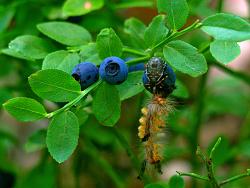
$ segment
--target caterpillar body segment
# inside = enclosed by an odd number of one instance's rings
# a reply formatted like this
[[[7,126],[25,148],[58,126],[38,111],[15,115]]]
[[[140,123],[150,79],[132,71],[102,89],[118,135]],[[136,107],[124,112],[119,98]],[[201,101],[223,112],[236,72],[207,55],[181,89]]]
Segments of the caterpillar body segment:
[[[146,169],[147,164],[150,164],[154,166],[158,173],[162,174],[161,165],[162,156],[161,152],[163,148],[163,144],[159,143],[159,137],[163,135],[162,134],[164,131],[166,126],[165,123],[165,117],[168,115],[170,108],[169,109],[168,99],[162,98],[161,96],[155,95],[154,95],[150,103],[145,107],[141,109],[142,115],[143,116],[139,119],[140,125],[138,128],[138,136],[141,140],[144,145],[145,151],[145,158],[142,164],[140,174],[139,172],[139,177],[140,179],[143,175]]]

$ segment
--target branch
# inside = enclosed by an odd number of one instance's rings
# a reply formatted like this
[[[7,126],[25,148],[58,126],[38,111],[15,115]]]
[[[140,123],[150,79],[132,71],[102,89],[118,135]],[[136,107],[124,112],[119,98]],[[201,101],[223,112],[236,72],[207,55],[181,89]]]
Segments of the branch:
[[[250,176],[250,169],[247,169],[247,173],[240,174],[225,180],[220,183],[219,186],[222,186],[226,184],[240,179]]]
[[[187,176],[202,180],[209,181],[208,177],[200,175],[193,173],[187,173],[176,171],[180,176]]]

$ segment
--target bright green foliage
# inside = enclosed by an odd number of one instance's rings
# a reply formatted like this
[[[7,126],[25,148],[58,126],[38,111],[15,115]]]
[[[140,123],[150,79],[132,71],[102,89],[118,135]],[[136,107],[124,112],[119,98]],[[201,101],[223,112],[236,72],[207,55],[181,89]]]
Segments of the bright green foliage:
[[[101,31],[98,35],[96,41],[96,43],[100,58],[104,58],[112,56],[116,56],[120,57],[122,53],[122,48],[123,46],[121,41],[112,28],[106,28],[102,30]]]
[[[36,94],[42,98],[56,102],[65,102],[70,101],[76,98],[80,93],[80,85],[77,81],[76,82],[72,76],[62,71],[54,69],[48,69],[46,70],[42,70],[37,72],[33,74],[29,77],[29,83],[32,89]]]
[[[158,11],[161,13],[166,13],[168,25],[173,29],[176,30],[180,29],[186,22],[188,16],[189,10],[186,0],[159,0],[157,1]]]
[[[191,76],[196,77],[203,74],[207,71],[207,66],[205,58],[202,54],[199,54],[196,48],[189,44],[179,40],[175,41],[173,41],[169,43],[165,46],[163,50],[165,58],[170,65],[179,71],[190,75]]]
[[[69,74],[71,74],[72,70],[73,70],[74,66],[80,63],[80,58],[78,54],[76,53],[70,53],[64,50],[59,50],[61,51],[56,51],[49,54],[45,57],[42,66],[42,70],[49,69],[56,69],[61,70],[68,73]]]
[[[165,16],[163,15],[159,15],[155,17],[154,18],[147,28],[146,28],[144,36],[145,42],[147,46],[148,47],[152,47],[162,41],[167,35],[169,30],[168,29],[165,25]]]
[[[169,181],[169,188],[184,188],[185,186],[183,178],[181,176],[175,175],[176,176],[172,176]]]
[[[142,78],[143,72],[141,71],[137,71],[135,72],[129,73],[126,82],[121,83],[123,84],[117,85],[118,92],[119,90],[120,99],[123,100],[127,99],[143,91],[144,89],[144,87],[142,83]]]
[[[235,41],[242,41],[250,39],[250,24],[246,21],[239,17],[231,14],[221,13],[210,16],[203,20],[203,24],[202,29],[204,31],[218,40]]]
[[[116,86],[108,84],[109,83],[103,82],[99,87],[94,96],[92,108],[95,116],[100,123],[106,126],[114,126],[117,121],[119,120],[120,116],[121,109],[120,108],[121,104],[118,89],[117,91]]]
[[[82,45],[87,43],[91,41],[91,36],[89,32],[84,28],[78,25],[66,22],[48,22],[46,23],[42,23],[37,25],[38,30],[47,36],[55,40],[56,41],[65,45],[72,46]]]
[[[58,115],[55,116],[49,124],[47,133],[46,142],[48,149],[52,157],[59,163],[63,162],[68,159],[71,154],[72,154],[76,147],[78,142],[79,132],[79,126],[78,119],[75,115],[75,114],[69,111],[58,114]]]
[[[64,4],[63,9],[63,13],[68,16],[78,16],[83,15],[95,10],[99,9],[103,6],[104,2],[104,0],[67,0]]]
[[[91,62],[97,65],[101,64],[102,60],[99,57],[99,56],[96,45],[95,43],[89,43],[89,44],[82,46],[81,45],[81,50],[79,54],[81,61],[82,62]]]
[[[124,24],[124,32],[129,36],[129,40],[132,45],[136,47],[144,49],[146,48],[144,39],[144,35],[146,28],[145,24],[141,21],[138,19],[134,18],[130,18],[126,20]]]
[[[9,43],[9,49],[7,50],[2,51],[7,54],[18,58],[20,57],[24,59],[31,60],[39,59],[43,59],[53,48],[50,43],[49,43],[43,39],[40,38],[36,36],[28,35],[24,35],[16,38]]]
[[[47,113],[46,112],[44,108],[40,103],[33,99],[24,97],[17,97],[7,101],[7,102],[3,104],[4,108],[13,116],[17,119],[17,120],[26,122],[27,121],[34,121],[45,117]]]
[[[215,59],[224,64],[226,64],[230,62],[236,58],[240,53],[240,48],[237,42],[229,41],[222,41],[216,40],[210,44],[210,51]]]

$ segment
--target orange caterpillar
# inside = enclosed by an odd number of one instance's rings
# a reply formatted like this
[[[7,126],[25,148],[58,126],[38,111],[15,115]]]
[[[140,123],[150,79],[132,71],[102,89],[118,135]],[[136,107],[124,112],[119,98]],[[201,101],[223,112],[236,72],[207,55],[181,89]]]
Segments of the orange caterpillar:
[[[159,137],[159,133],[162,133],[166,125],[165,124],[165,118],[168,114],[171,109],[169,103],[168,99],[164,98],[159,95],[153,95],[153,98],[147,106],[141,109],[143,116],[139,119],[140,125],[138,128],[138,135],[141,140],[144,144],[145,150],[145,158],[142,165],[140,173],[138,177],[140,179],[141,179],[145,171],[147,163],[150,164],[154,165],[156,170],[161,174],[162,174],[161,168],[161,164],[160,163],[162,159],[161,153],[159,151],[161,147],[162,147],[160,143],[158,143]]]

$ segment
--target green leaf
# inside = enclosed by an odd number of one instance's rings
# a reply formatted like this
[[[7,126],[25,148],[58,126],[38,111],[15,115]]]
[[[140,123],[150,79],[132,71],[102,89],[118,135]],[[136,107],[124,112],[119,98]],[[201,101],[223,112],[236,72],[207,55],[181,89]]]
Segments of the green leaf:
[[[33,99],[24,97],[17,97],[7,101],[7,102],[3,104],[4,108],[13,116],[17,119],[17,120],[26,122],[27,121],[33,121],[46,117],[47,114],[44,108],[40,103]]]
[[[40,97],[55,102],[66,102],[70,101],[74,99],[78,96],[80,95],[80,85],[73,77],[66,73],[62,71],[54,69],[49,69],[45,70],[42,70],[37,72],[33,74],[29,77],[29,83],[31,87],[32,90]]]
[[[123,45],[120,39],[116,34],[112,28],[104,28],[106,29],[102,29],[100,33],[98,35],[96,41],[96,43],[100,58],[104,58],[112,56],[116,56],[120,57],[122,54],[122,49]]]
[[[40,129],[42,130],[39,130],[34,133],[30,136],[25,144],[25,151],[28,152],[34,152],[42,149],[46,147],[46,135],[47,131],[44,129]]]
[[[173,41],[164,46],[163,52],[165,58],[170,65],[179,71],[188,74],[193,77],[195,77],[199,76],[203,74],[207,71],[207,65],[206,60],[202,54],[199,54],[196,48],[189,44],[179,40],[175,41]]]
[[[157,2],[158,12],[162,13],[166,13],[167,19],[168,24],[172,29],[177,30],[179,29],[185,24],[188,17],[189,11],[188,5],[186,1],[187,0],[158,0]]]
[[[165,16],[163,15],[159,15],[155,17],[154,17],[152,21],[149,25],[145,31],[144,37],[146,44],[148,47],[152,47],[162,41],[167,35],[169,31],[167,27],[165,25]]]
[[[50,123],[48,129],[47,133],[46,142],[48,149],[52,157],[59,163],[63,162],[68,159],[75,149],[78,143],[79,131],[79,125],[78,120],[74,113],[70,112],[71,111],[67,111],[59,114],[54,117]]]
[[[120,108],[121,104],[118,90],[116,88],[114,85],[109,85],[108,83],[104,82],[99,87],[95,95],[93,100],[93,104],[92,109],[93,107],[93,112],[100,123],[106,126],[112,126],[119,120],[120,116],[121,109]]]
[[[182,98],[186,98],[185,99],[189,97],[189,93],[187,88],[186,87],[181,81],[177,80],[176,81],[176,88],[173,92],[172,95],[176,97]]]
[[[104,3],[104,0],[68,0],[64,3],[63,8],[63,13],[68,16],[78,16],[86,14],[92,11],[97,10],[103,7]]]
[[[184,188],[185,184],[184,185],[184,181],[182,177],[178,175],[175,175],[171,177],[169,181],[169,188]]]
[[[15,57],[20,58],[20,57],[24,59],[30,60],[31,59],[42,59],[49,53],[53,50],[53,48],[50,43],[49,43],[43,39],[40,38],[36,36],[28,35],[24,35],[16,38],[9,43],[9,51],[4,51],[10,54],[7,55],[11,55]]]
[[[2,49],[1,52],[2,53],[9,56],[16,57],[17,58],[26,60],[30,61],[34,61],[36,60],[29,57],[25,56],[19,52],[15,51],[16,50],[5,48],[7,49]]]
[[[127,80],[121,84],[116,86],[119,92],[120,98],[120,100],[124,100],[129,98],[135,95],[136,95],[144,90],[144,87],[142,82],[142,78],[143,72],[141,71],[137,71],[135,72],[129,73],[128,76]]]
[[[224,64],[226,64],[230,62],[235,59],[239,54],[240,56],[240,48],[237,42],[231,41],[224,41],[214,40],[210,45],[210,51],[213,57],[218,61]]]
[[[128,35],[128,39],[133,46],[140,48],[145,49],[146,47],[144,39],[144,35],[146,28],[145,24],[138,19],[134,18],[130,18],[126,20],[124,24],[124,32]]]
[[[81,50],[79,54],[80,56],[81,62],[91,62],[97,65],[100,65],[102,61],[99,57],[99,56],[96,45],[95,43],[89,43],[89,44],[82,46],[81,45]]]
[[[248,22],[241,18],[237,16],[230,14],[223,13],[220,13],[210,16],[203,20],[203,24],[202,29],[204,31],[218,40],[235,41],[242,41],[250,39],[250,25]]]
[[[67,22],[48,22],[46,23],[42,23],[37,25],[38,30],[47,36],[62,44],[70,46],[79,46],[87,43],[91,41],[91,36],[89,32],[84,28],[78,25]]]
[[[61,70],[69,74],[71,74],[72,70],[76,64],[77,65],[80,61],[80,58],[78,54],[76,53],[70,53],[66,51],[62,50],[58,51],[56,51],[51,53],[46,56],[43,62],[42,69],[42,70],[49,69],[56,69]]]

